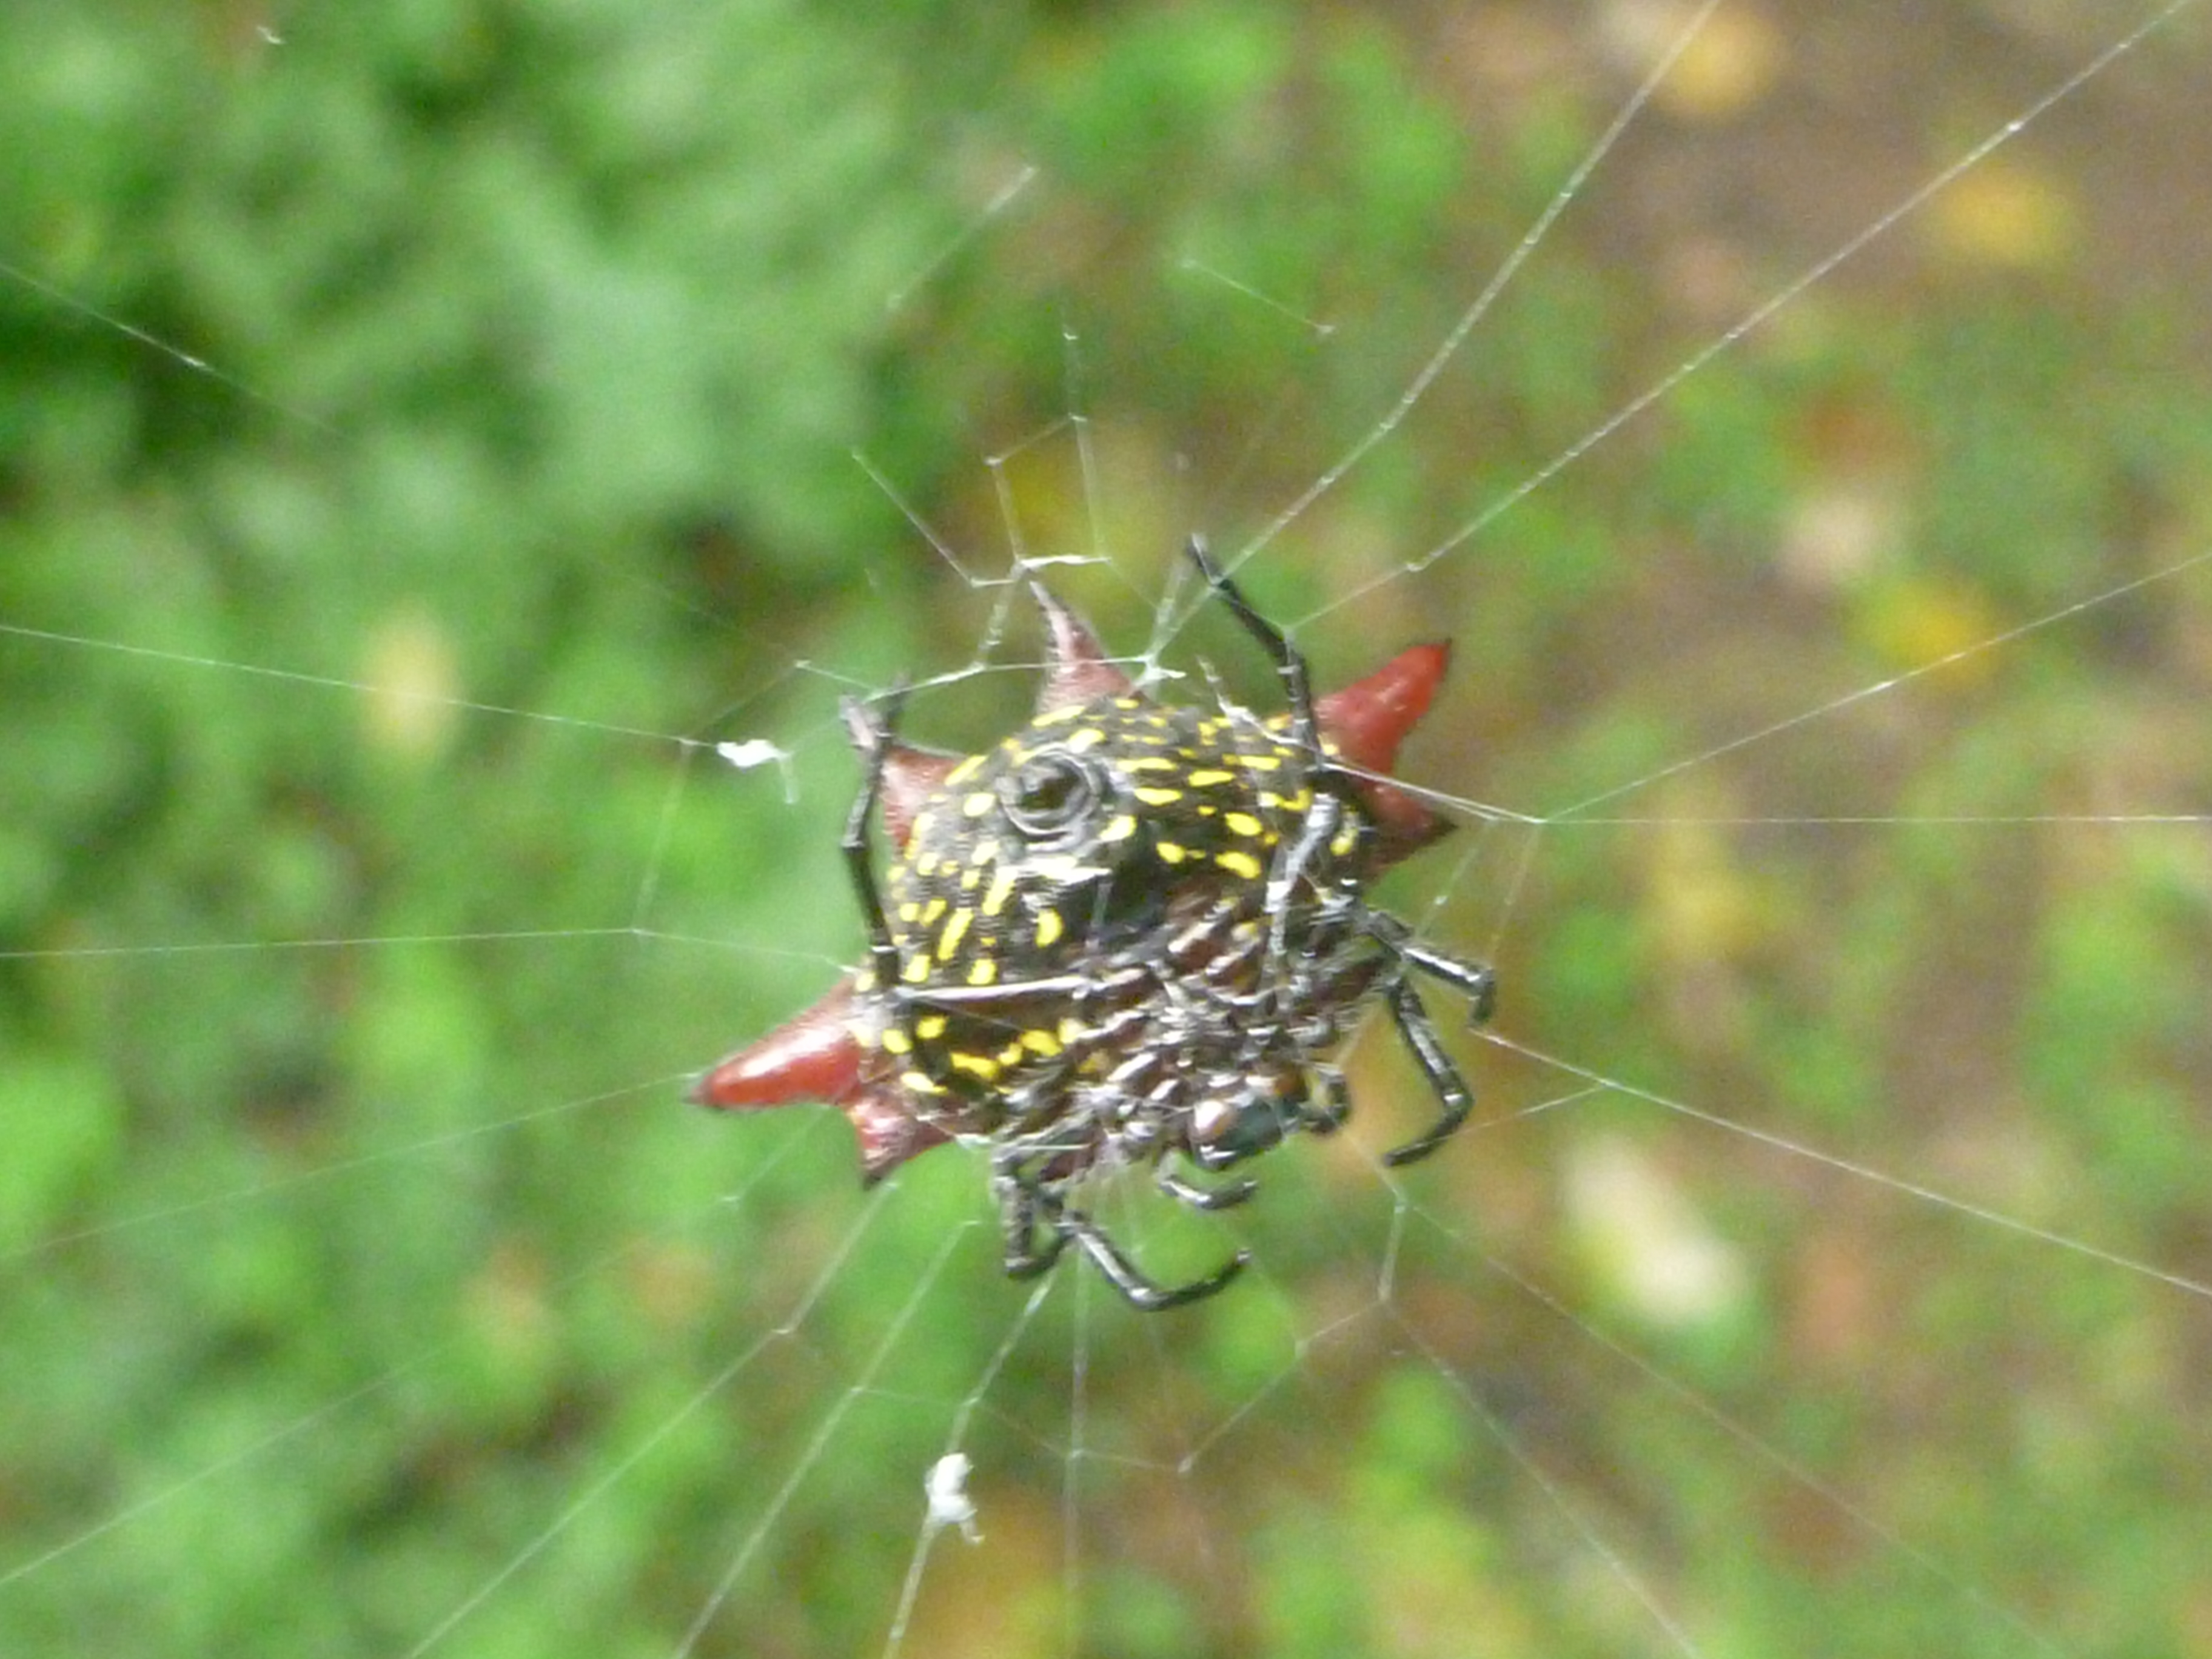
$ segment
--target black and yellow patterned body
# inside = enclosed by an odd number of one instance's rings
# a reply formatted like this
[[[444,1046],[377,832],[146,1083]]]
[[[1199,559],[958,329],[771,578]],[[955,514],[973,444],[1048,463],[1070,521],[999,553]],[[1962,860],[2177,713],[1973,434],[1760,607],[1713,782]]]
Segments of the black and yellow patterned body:
[[[1086,1156],[1091,1133],[1146,1125],[1145,1150],[1207,1155],[1261,1127],[1248,1117],[1255,1101],[1269,1106],[1264,1140],[1271,1145],[1306,1097],[1303,1069],[1274,1053],[1322,988],[1296,973],[1262,983],[1267,961],[1331,962],[1331,1004],[1376,959],[1338,927],[1316,930],[1316,893],[1359,878],[1368,827],[1358,812],[1333,799],[1326,838],[1284,863],[1315,820],[1310,766],[1283,720],[1161,705],[1127,694],[1051,709],[990,750],[959,763],[914,815],[904,846],[883,876],[884,905],[900,982],[855,1033],[897,1066],[903,1088],[935,1101],[942,1126],[957,1133],[1039,1135],[1042,1149]],[[1270,900],[1295,921],[1289,936],[1270,919]]]
[[[1374,878],[1449,827],[1389,775],[1401,741],[1428,707],[1449,658],[1443,644],[1411,647],[1364,679],[1316,698],[1302,658],[1195,542],[1189,554],[1210,588],[1269,653],[1285,690],[1289,713],[1267,720],[1237,708],[1164,705],[1143,696],[1073,613],[1037,588],[1049,636],[1047,676],[1031,721],[984,753],[957,758],[908,746],[893,734],[900,699],[846,707],[866,772],[842,844],[870,939],[866,960],[812,1008],[723,1060],[693,1090],[705,1103],[742,1109],[808,1097],[835,1102],[853,1121],[868,1181],[949,1139],[988,1145],[1011,1274],[1040,1273],[1075,1243],[1138,1307],[1168,1308],[1213,1293],[1235,1277],[1245,1254],[1194,1283],[1164,1289],[1132,1263],[1090,1213],[1085,1183],[1121,1168],[1149,1167],[1161,1188],[1190,1206],[1216,1211],[1252,1196],[1252,1181],[1204,1185],[1176,1167],[1218,1172],[1297,1133],[1333,1130],[1345,1112],[1333,1051],[1370,1006],[1386,1007],[1437,1096],[1441,1114],[1428,1132],[1383,1155],[1393,1164],[1426,1157],[1463,1122],[1473,1100],[1428,1020],[1411,978],[1414,970],[1463,991],[1478,1021],[1490,1007],[1491,971],[1435,949],[1364,896]],[[895,848],[879,875],[872,846],[878,817]]]

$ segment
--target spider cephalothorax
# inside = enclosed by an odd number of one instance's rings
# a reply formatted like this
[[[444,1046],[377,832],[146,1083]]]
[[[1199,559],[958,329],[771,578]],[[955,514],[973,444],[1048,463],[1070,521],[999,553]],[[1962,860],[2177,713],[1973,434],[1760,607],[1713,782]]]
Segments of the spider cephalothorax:
[[[1138,1306],[1164,1308],[1212,1293],[1242,1269],[1242,1252],[1208,1277],[1170,1291],[1142,1275],[1075,1200],[1086,1176],[1139,1164],[1184,1203],[1216,1209],[1250,1196],[1250,1181],[1207,1187],[1177,1169],[1224,1170],[1297,1132],[1328,1133],[1345,1115],[1340,1081],[1328,1057],[1371,1002],[1388,1007],[1437,1095],[1443,1112],[1431,1130],[1387,1155],[1394,1164],[1424,1157],[1462,1124],[1472,1098],[1429,1023],[1409,974],[1418,969],[1465,992],[1475,1020],[1487,1016],[1493,983],[1488,969],[1433,950],[1363,896],[1374,878],[1450,827],[1385,776],[1445,671],[1446,647],[1415,646],[1363,681],[1316,700],[1301,657],[1194,542],[1189,551],[1212,590],[1273,657],[1290,712],[1264,720],[1232,707],[1189,708],[1152,702],[1108,659],[1089,628],[1040,587],[1051,661],[1032,720],[990,750],[963,758],[908,747],[892,736],[901,698],[844,711],[866,771],[842,843],[871,940],[868,958],[817,1006],[707,1073],[693,1097],[724,1108],[820,1099],[842,1106],[858,1130],[866,1180],[955,1136],[987,1140],[1006,1231],[1006,1269],[1018,1276],[1043,1272],[1073,1239]],[[879,809],[896,854],[878,883],[871,851],[870,823]]]

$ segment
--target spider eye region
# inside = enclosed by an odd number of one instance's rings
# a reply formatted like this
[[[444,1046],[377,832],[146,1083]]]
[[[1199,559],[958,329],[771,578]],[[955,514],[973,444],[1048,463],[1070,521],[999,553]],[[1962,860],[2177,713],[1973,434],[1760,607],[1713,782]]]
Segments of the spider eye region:
[[[1099,731],[1065,726],[1051,730],[1029,729],[952,769],[915,815],[903,854],[887,872],[887,921],[908,985],[919,990],[951,987],[978,995],[1052,975],[1081,957],[1091,926],[1122,865],[1123,781],[1105,757],[1092,752],[1104,739]]]
[[[1021,834],[1029,847],[1040,851],[1062,851],[1097,835],[1101,806],[1108,800],[1109,787],[1095,762],[1060,750],[1030,754],[999,779],[996,792],[1009,823]]]
[[[954,766],[914,817],[903,854],[889,872],[888,923],[914,988],[952,984],[976,989],[977,954],[994,956],[994,986],[1062,974],[1180,908],[1206,902],[1226,886],[1249,889],[1253,910],[1265,870],[1310,796],[1293,750],[1257,732],[1233,732],[1227,720],[1123,695],[1048,712],[994,747]]]

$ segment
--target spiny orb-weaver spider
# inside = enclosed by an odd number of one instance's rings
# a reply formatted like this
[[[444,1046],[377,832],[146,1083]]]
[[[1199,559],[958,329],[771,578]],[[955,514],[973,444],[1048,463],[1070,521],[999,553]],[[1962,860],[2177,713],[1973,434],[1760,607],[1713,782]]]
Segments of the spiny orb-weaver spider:
[[[1109,661],[1093,631],[1040,585],[1032,584],[1049,632],[1048,671],[1031,721],[990,750],[964,757],[907,746],[893,736],[902,694],[843,708],[865,773],[841,843],[868,934],[868,957],[821,1001],[701,1077],[690,1097],[717,1108],[759,1108],[812,1098],[840,1106],[856,1127],[866,1182],[948,1139],[988,1142],[1010,1276],[1042,1274],[1073,1241],[1133,1304],[1151,1310],[1192,1302],[1225,1287],[1249,1259],[1243,1250],[1207,1276],[1168,1289],[1141,1273],[1079,1201],[1085,1177],[1122,1166],[1149,1165],[1164,1191],[1202,1211],[1242,1203],[1256,1189],[1250,1179],[1210,1186],[1176,1170],[1173,1154],[1206,1173],[1225,1170],[1297,1133],[1328,1133],[1347,1112],[1341,1077],[1328,1058],[1371,1002],[1387,1007],[1442,1107],[1429,1130],[1385,1155],[1393,1165],[1426,1157],[1465,1121],[1473,1097],[1434,1030],[1412,978],[1417,969],[1465,994],[1474,1024],[1488,1018],[1495,984],[1490,969],[1434,949],[1364,896],[1375,878],[1451,827],[1388,777],[1401,741],[1426,710],[1449,659],[1444,644],[1415,645],[1363,680],[1316,700],[1304,659],[1194,538],[1188,550],[1209,587],[1272,659],[1289,712],[1264,720],[1228,704],[1208,709],[1154,702]],[[878,884],[869,828],[878,808],[896,854]]]

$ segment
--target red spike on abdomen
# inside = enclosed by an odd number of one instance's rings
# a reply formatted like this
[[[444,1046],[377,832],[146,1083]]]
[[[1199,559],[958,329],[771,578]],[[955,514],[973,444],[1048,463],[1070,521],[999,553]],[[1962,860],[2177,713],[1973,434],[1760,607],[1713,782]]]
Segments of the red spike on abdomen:
[[[769,1034],[725,1058],[695,1083],[688,1097],[696,1103],[722,1109],[766,1107],[805,1101],[843,1104],[860,1089],[863,1050],[850,1030],[854,993],[848,979],[817,1003]]]
[[[937,1122],[918,1116],[908,1101],[887,1087],[878,1086],[864,1090],[844,1107],[857,1134],[861,1160],[863,1185],[872,1186],[903,1162],[951,1139],[951,1132]]]
[[[1343,762],[1364,772],[1386,775],[1394,770],[1402,742],[1427,711],[1449,666],[1449,644],[1433,642],[1410,647],[1369,676],[1316,700],[1316,716],[1323,738],[1336,744]],[[1364,791],[1376,819],[1390,841],[1386,861],[1394,862],[1445,834],[1451,826],[1413,795],[1384,784],[1369,783]]]
[[[1091,627],[1040,584],[1032,580],[1031,587],[1047,624],[1047,675],[1038,691],[1034,714],[1038,717],[1069,707],[1079,707],[1105,696],[1133,696],[1136,689],[1127,675],[1111,661]]]
[[[1372,674],[1315,700],[1316,714],[1323,735],[1339,744],[1345,761],[1363,769],[1386,774],[1394,770],[1400,745],[1428,709],[1447,670],[1450,653],[1449,643],[1434,642],[1410,647]]]

